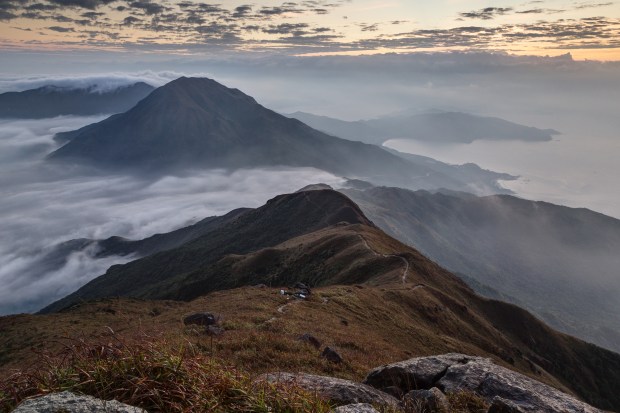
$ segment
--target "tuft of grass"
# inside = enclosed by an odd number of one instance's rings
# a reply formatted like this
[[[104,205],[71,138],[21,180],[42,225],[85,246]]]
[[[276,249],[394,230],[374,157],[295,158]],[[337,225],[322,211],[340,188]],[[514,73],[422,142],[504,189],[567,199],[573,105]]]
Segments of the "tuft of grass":
[[[460,391],[458,392],[453,392],[446,395],[451,407],[453,413],[482,413],[487,412],[490,405],[480,396],[471,392]]]
[[[115,399],[121,402],[140,407],[152,412],[222,412],[322,413],[330,411],[331,406],[316,395],[294,386],[278,384],[254,383],[249,374],[237,368],[227,365],[221,360],[208,356],[191,344],[148,338],[134,342],[124,342],[114,337],[114,341],[103,344],[75,340],[66,345],[62,351],[52,355],[41,353],[37,368],[17,372],[0,382],[0,411],[10,411],[24,399],[54,392],[67,391],[89,395],[106,400]]]

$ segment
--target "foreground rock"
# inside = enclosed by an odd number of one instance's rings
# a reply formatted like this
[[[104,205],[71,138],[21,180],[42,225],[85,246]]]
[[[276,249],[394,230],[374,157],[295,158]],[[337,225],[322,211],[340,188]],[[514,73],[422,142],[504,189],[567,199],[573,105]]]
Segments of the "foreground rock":
[[[438,356],[417,358],[380,367],[370,372],[364,383],[380,389],[392,386],[398,387],[404,392],[435,387],[446,393],[465,391],[476,393],[494,406],[495,411],[554,413],[558,412],[569,413],[597,413],[601,411],[580,401],[569,395],[521,374],[494,364],[490,359],[451,353]]]
[[[379,413],[372,405],[365,403],[359,403],[357,404],[352,404],[344,406],[339,407],[333,410],[332,413]]]
[[[78,395],[69,392],[55,393],[41,397],[24,401],[12,413],[56,413],[60,412],[65,413],[147,413],[145,410],[124,404],[114,400],[110,401],[106,401],[89,396]]]
[[[298,386],[308,391],[316,393],[326,400],[338,405],[345,405],[359,403],[365,403],[384,406],[391,406],[395,407],[399,405],[399,401],[395,398],[370,386],[346,380],[330,377],[313,375],[301,373],[296,374],[279,372],[281,373],[271,373],[260,376],[256,381],[261,382],[291,384]]]

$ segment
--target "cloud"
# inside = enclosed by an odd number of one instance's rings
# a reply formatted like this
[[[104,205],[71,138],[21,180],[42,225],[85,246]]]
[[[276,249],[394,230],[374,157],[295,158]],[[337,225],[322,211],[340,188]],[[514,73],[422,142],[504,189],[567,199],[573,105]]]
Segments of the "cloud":
[[[130,74],[116,74],[112,73],[103,75],[71,76],[44,76],[4,78],[0,77],[0,93],[11,91],[22,91],[47,86],[51,86],[74,89],[88,89],[95,93],[99,93],[113,90],[139,82],[144,82],[157,87],[162,85],[181,76],[181,74],[174,72],[159,72],[146,71]]]
[[[63,7],[71,7],[91,9],[95,9],[101,6],[109,4],[114,2],[117,0],[47,0],[51,3]]]
[[[514,9],[510,7],[506,8],[496,7],[488,7],[475,11],[459,13],[459,15],[463,18],[473,19],[490,20],[494,18],[499,15],[499,16],[504,15],[514,10]]]
[[[46,28],[49,30],[61,33],[74,32],[74,28],[55,26],[54,26]]]
[[[238,207],[257,207],[275,195],[294,191],[306,185],[320,181],[337,184],[341,179],[311,168],[264,169],[229,172],[221,170],[204,171],[152,179],[120,175],[104,175],[82,170],[70,170],[46,164],[40,160],[57,145],[51,139],[55,132],[73,129],[100,119],[63,117],[38,121],[0,121],[0,191],[3,195],[0,205],[0,219],[4,223],[0,238],[0,314],[35,310],[73,291],[96,276],[102,274],[111,265],[125,262],[132,257],[95,258],[97,251],[93,248],[73,253],[65,259],[51,260],[50,255],[54,246],[65,241],[82,238],[105,238],[114,235],[137,239],[188,225],[208,216],[220,215]]]
[[[590,3],[586,2],[586,3],[577,4],[574,9],[584,9],[597,8],[610,6],[614,4],[614,2],[596,3]]]

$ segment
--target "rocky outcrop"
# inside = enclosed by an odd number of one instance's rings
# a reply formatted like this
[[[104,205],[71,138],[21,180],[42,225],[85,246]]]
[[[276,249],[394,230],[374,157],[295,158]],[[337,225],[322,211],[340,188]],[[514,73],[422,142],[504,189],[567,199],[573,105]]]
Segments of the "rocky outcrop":
[[[271,373],[262,375],[257,378],[257,382],[292,384],[311,392],[316,393],[326,400],[337,405],[345,405],[359,403],[365,403],[383,406],[391,406],[395,407],[399,405],[399,401],[395,398],[370,386],[363,384],[337,378],[299,373],[298,374],[278,372],[280,373]]]
[[[400,387],[405,392],[418,389],[429,389],[436,386],[445,393],[464,391],[475,393],[491,403],[494,412],[527,412],[550,413],[560,412],[567,413],[597,413],[601,411],[571,396],[519,373],[494,364],[490,359],[451,353],[438,356],[417,358],[380,367],[370,372],[364,383],[380,389],[395,386]]]
[[[365,403],[359,403],[355,404],[352,404],[339,407],[333,410],[332,413],[379,413],[372,405]]]
[[[19,405],[12,413],[56,413],[60,412],[67,413],[147,413],[145,410],[118,402],[117,400],[106,401],[89,396],[78,395],[68,392],[60,392],[32,399],[26,400]]]

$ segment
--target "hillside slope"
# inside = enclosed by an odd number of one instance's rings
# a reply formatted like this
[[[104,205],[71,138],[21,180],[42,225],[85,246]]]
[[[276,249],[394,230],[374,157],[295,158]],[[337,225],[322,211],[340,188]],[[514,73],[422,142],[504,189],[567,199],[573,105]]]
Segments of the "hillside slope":
[[[367,120],[347,121],[300,112],[287,115],[299,120],[321,131],[348,139],[379,145],[390,139],[408,139],[439,143],[470,143],[476,140],[508,140],[537,141],[548,141],[560,132],[549,129],[540,129],[526,126],[507,121],[499,118],[478,116],[460,112],[436,112],[405,116],[393,116]]]
[[[620,280],[618,273],[620,258],[617,253],[620,248],[620,221],[585,209],[568,208],[547,203],[529,201],[510,196],[476,197],[468,194],[415,192],[397,188],[374,188],[363,191],[344,190],[379,227],[402,242],[414,246],[426,255],[448,269],[501,293],[495,294],[479,287],[478,291],[525,306],[557,329],[620,352]]]
[[[160,252],[125,265],[114,267],[73,294],[47,308],[45,312],[64,311],[42,317],[22,316],[36,324],[37,320],[67,320],[70,315],[92,306],[82,301],[120,296],[151,300],[155,299],[196,300],[188,303],[140,301],[137,311],[156,311],[160,315],[162,306],[177,311],[157,321],[169,320],[174,331],[180,313],[200,308],[218,311],[230,321],[230,329],[244,337],[260,335],[276,323],[280,338],[264,336],[265,358],[272,359],[273,344],[285,349],[286,337],[308,331],[328,337],[340,337],[339,345],[357,356],[357,367],[370,360],[386,362],[395,355],[428,354],[456,351],[471,354],[494,356],[505,364],[563,389],[572,391],[591,403],[606,408],[619,408],[620,402],[616,389],[620,379],[620,355],[554,331],[526,311],[513,305],[477,296],[464,282],[411,248],[390,237],[373,225],[353,202],[338,192],[322,189],[278,196],[260,208],[246,212],[205,235],[174,249]],[[298,281],[319,288],[308,300],[291,301],[276,291]],[[256,358],[256,350],[231,357],[261,370],[271,365],[261,356],[251,361],[243,359],[245,354]],[[13,340],[25,321],[3,323]],[[10,340],[6,358],[12,358],[17,345]],[[222,348],[239,349],[240,342],[232,339]],[[265,283],[265,288],[234,288]],[[358,287],[338,287],[333,284],[362,285]],[[315,362],[308,363],[311,369],[322,368]],[[109,310],[113,314],[126,310]],[[375,356],[363,360],[371,352]]]
[[[0,118],[23,119],[40,119],[65,115],[86,116],[103,114],[120,113],[128,110],[153,91],[154,87],[142,82],[120,87],[109,91],[97,91],[93,88],[65,88],[49,86],[18,92],[8,92],[0,94]]]

